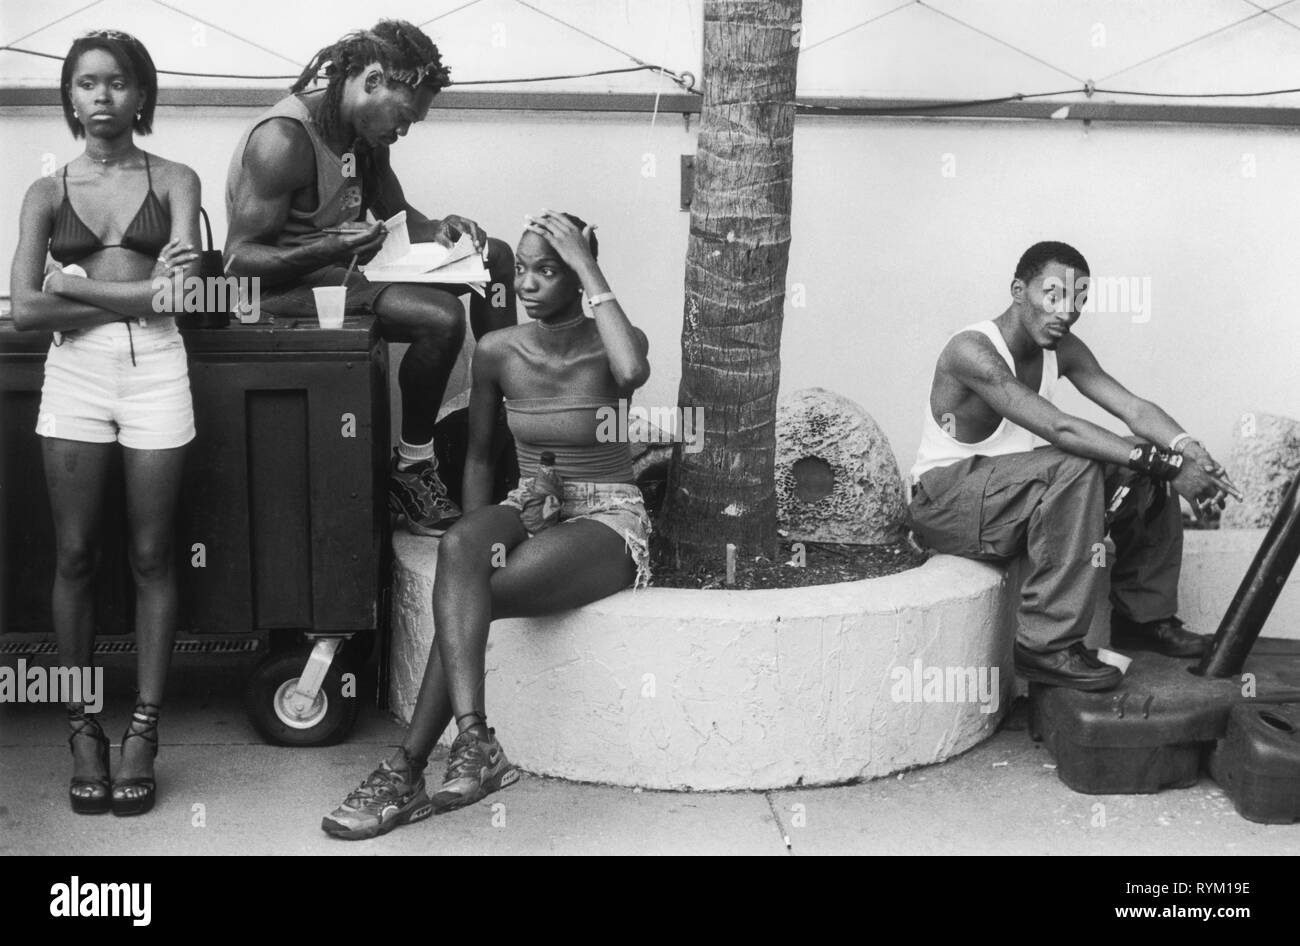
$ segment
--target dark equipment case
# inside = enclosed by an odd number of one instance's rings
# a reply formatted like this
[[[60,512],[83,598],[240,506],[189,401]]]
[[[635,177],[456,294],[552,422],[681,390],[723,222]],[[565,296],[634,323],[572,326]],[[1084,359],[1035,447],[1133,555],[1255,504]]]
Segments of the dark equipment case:
[[[1233,801],[1239,813],[1249,820],[1263,823],[1284,824],[1300,821],[1300,702],[1268,705],[1237,704],[1230,713],[1226,733],[1210,754],[1208,766],[1211,775]]]
[[[1300,476],[1291,485],[1201,664],[1145,653],[1136,654],[1122,682],[1116,689],[1098,694],[1031,683],[1029,691],[1031,737],[1043,741],[1056,760],[1058,777],[1073,790],[1088,794],[1148,793],[1195,784],[1206,764],[1246,818],[1300,820],[1300,739],[1296,735],[1296,705],[1300,703],[1300,642],[1257,638],[1300,552]]]
[[[321,330],[313,319],[268,319],[256,324],[184,331],[198,436],[187,448],[176,535],[181,607],[175,651],[233,657],[261,654],[245,693],[249,717],[267,741],[291,745],[327,744],[344,738],[357,717],[358,699],[343,692],[343,672],[357,667],[386,626],[390,548],[386,490],[389,456],[387,351],[370,317],[349,318],[340,330]],[[0,657],[55,654],[50,615],[50,586],[55,562],[53,532],[38,438],[34,431],[50,334],[16,331],[10,322],[0,322],[0,524]],[[106,492],[101,564],[96,578],[96,655],[133,653],[134,586],[125,557],[126,537],[119,461]]]

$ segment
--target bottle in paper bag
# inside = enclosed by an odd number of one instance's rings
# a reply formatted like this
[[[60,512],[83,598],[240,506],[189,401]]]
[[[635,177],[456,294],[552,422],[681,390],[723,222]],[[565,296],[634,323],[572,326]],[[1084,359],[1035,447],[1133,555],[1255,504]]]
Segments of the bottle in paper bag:
[[[520,513],[522,524],[528,532],[535,534],[555,524],[558,520],[563,503],[563,482],[555,468],[555,454],[549,450],[540,455],[539,464]]]

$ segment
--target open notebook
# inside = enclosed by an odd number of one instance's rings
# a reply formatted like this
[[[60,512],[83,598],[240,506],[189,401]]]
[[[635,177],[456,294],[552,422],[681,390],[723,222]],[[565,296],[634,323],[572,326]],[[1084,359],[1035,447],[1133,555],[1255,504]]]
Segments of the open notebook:
[[[484,286],[491,278],[483,258],[475,251],[470,236],[464,234],[454,246],[446,247],[436,243],[410,243],[404,210],[384,222],[389,233],[379,253],[359,270],[371,281],[446,284],[466,284],[481,295],[485,294]]]

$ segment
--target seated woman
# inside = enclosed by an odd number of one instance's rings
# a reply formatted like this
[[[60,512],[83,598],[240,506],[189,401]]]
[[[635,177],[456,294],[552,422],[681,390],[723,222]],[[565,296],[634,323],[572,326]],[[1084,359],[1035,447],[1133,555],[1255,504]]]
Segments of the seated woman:
[[[410,726],[402,746],[321,822],[327,834],[351,840],[373,837],[424,817],[468,805],[518,779],[486,719],[484,705],[485,652],[490,621],[501,618],[542,615],[578,607],[648,580],[649,519],[634,479],[627,442],[599,442],[599,411],[629,397],[649,376],[646,335],[631,325],[596,263],[597,243],[593,230],[578,218],[546,211],[529,225],[517,248],[514,288],[532,322],[484,334],[473,357],[469,446],[464,477],[464,517],[442,538],[433,596],[436,634]],[[517,489],[500,505],[488,505],[492,476],[488,457],[497,413],[503,396],[523,475]],[[555,453],[555,470],[563,481],[563,500],[555,524],[535,521],[536,497],[532,489],[542,451]],[[453,718],[458,728],[443,784],[430,798],[422,772],[435,742]],[[585,292],[595,318],[585,318],[580,292]]]
[[[57,561],[53,584],[53,623],[62,667],[90,667],[95,625],[93,587],[108,466],[114,442],[121,444],[125,478],[130,564],[136,587],[135,631],[138,650],[138,701],[122,742],[117,778],[109,782],[109,743],[97,719],[80,704],[68,705],[74,772],[69,792],[74,812],[140,815],[154,806],[157,724],[177,616],[177,586],[173,557],[173,529],[184,445],[195,436],[185,349],[172,316],[155,312],[156,278],[174,279],[196,270],[200,181],[190,168],[144,152],[134,143],[134,133],[150,133],[157,96],[156,71],[148,51],[134,36],[102,29],[75,40],[63,64],[60,89],[65,117],[74,137],[86,139],[85,151],[53,175],[34,182],[25,196],[11,279],[14,326],[55,333],[47,358],[37,430],[42,437],[45,474],[54,523]]]

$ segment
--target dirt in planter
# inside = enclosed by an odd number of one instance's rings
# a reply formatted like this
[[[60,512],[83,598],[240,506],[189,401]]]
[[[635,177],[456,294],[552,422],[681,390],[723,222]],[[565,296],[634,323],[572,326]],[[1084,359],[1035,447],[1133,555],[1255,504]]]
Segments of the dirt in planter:
[[[804,565],[790,564],[797,557],[791,541],[783,540],[780,547],[780,558],[776,562],[763,557],[752,558],[737,556],[735,585],[725,585],[725,558],[721,556],[715,566],[695,571],[681,571],[659,557],[653,564],[653,587],[748,590],[770,588],[793,588],[837,583],[890,575],[920,566],[928,558],[905,540],[885,545],[868,545],[804,542]]]

